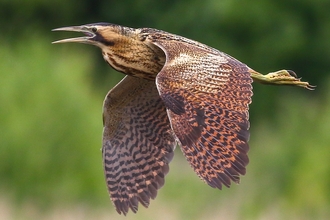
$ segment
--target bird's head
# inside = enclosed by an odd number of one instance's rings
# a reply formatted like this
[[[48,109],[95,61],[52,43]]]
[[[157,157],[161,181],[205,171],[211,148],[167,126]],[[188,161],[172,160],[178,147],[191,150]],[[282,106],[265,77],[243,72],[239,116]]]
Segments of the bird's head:
[[[153,79],[163,66],[165,62],[165,54],[161,49],[154,45],[146,43],[140,34],[141,30],[121,26],[107,23],[96,23],[86,25],[65,27],[61,28],[53,29],[53,31],[70,31],[83,33],[86,36],[65,39],[52,42],[55,43],[63,43],[74,42],[94,45],[102,49],[102,53],[105,60],[115,69],[126,74],[148,79]]]
[[[117,43],[122,41],[126,37],[130,37],[131,33],[133,33],[133,29],[124,27],[117,25],[106,23],[97,23],[93,24],[90,24],[78,26],[72,26],[53,29],[53,31],[68,31],[79,32],[85,34],[85,36],[65,39],[52,42],[55,43],[67,43],[72,42],[89,44],[97,46],[103,49],[104,47],[113,46]]]

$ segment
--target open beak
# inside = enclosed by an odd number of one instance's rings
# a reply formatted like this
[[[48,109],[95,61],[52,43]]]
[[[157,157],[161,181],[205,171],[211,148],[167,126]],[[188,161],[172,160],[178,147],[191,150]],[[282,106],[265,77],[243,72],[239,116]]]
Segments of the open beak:
[[[73,26],[69,27],[65,27],[53,29],[52,31],[67,31],[80,32],[85,34],[86,36],[81,37],[71,38],[60,40],[52,42],[53,44],[58,43],[63,43],[74,42],[81,43],[92,44],[93,40],[92,40],[96,35],[92,31],[88,29],[84,26]]]

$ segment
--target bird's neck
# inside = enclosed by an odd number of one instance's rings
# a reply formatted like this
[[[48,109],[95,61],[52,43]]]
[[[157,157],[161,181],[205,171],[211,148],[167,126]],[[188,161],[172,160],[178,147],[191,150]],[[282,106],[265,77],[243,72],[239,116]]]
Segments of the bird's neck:
[[[152,45],[147,45],[146,43],[134,38],[122,36],[121,38],[116,40],[112,46],[103,47],[102,52],[104,59],[116,70],[128,75],[134,76],[140,78],[144,78],[150,80],[154,80],[156,76],[162,68],[165,62],[165,54],[161,49],[156,46]]]

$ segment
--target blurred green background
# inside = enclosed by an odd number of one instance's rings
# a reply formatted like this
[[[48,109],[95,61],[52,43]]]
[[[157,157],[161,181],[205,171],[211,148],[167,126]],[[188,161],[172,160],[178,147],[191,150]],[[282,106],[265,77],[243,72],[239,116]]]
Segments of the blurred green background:
[[[105,95],[123,76],[113,70],[104,62],[99,48],[78,44],[52,45],[52,41],[72,36],[72,34],[50,32],[53,28],[105,21],[132,27],[152,27],[181,35],[202,42],[234,56],[254,69],[263,73],[284,69],[292,69],[305,81],[317,86],[316,91],[308,91],[300,88],[267,86],[254,84],[253,102],[250,108],[251,134],[249,155],[250,159],[246,176],[242,177],[241,184],[221,191],[209,187],[199,180],[187,163],[178,148],[165,184],[147,210],[141,206],[137,215],[129,212],[127,219],[330,219],[330,109],[330,0],[253,0],[249,1],[229,0],[208,0],[162,1],[142,0],[138,1],[62,0],[52,1],[32,0],[28,1],[0,0],[1,47],[0,53],[0,219],[125,219],[116,213],[108,197],[104,180],[101,156],[102,102]]]

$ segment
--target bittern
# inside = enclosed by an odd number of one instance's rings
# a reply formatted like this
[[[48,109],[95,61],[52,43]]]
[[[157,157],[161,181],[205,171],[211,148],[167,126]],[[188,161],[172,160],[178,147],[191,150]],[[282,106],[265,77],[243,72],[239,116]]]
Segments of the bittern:
[[[135,29],[107,23],[98,23],[86,25],[58,28],[53,31],[73,31],[82,33],[86,36],[55,41],[54,43],[76,42],[94,45],[101,48],[104,59],[116,70],[127,75],[105,97],[103,109],[103,121],[104,125],[102,150],[105,178],[111,199],[118,213],[126,215],[130,208],[135,213],[138,209],[138,202],[147,208],[151,199],[156,197],[158,189],[163,186],[165,176],[169,170],[169,164],[173,157],[174,147],[178,144],[189,163],[199,177],[212,187],[221,189],[223,185],[229,187],[232,181],[239,184],[240,175],[244,175],[249,161],[247,154],[249,149],[249,107],[252,95],[252,81],[269,84],[298,86],[308,89],[314,89],[308,82],[302,82],[293,71],[283,70],[263,75],[255,71],[236,59],[220,51],[198,42],[176,35],[159,30],[148,28]]]

